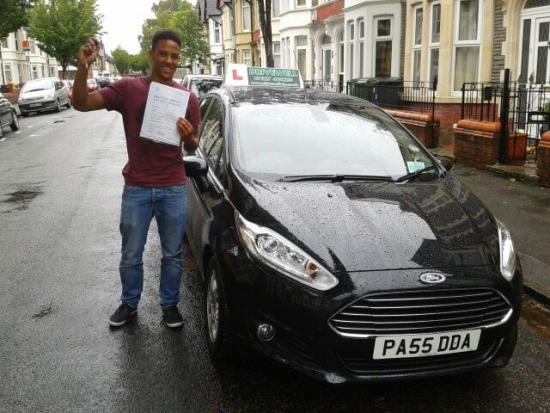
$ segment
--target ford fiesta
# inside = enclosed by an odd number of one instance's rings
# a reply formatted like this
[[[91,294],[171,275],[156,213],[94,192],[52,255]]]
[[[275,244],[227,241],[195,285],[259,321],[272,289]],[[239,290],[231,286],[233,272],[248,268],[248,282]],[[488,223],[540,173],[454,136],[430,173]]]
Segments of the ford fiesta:
[[[316,378],[333,383],[398,379],[459,373],[484,368],[506,366],[514,351],[521,305],[522,272],[509,232],[465,186],[449,174],[450,163],[435,158],[405,128],[379,108],[358,98],[303,89],[289,71],[257,71],[241,66],[227,72],[239,86],[229,83],[201,98],[200,148],[184,157],[188,175],[188,241],[205,279],[207,340],[213,360],[227,358],[237,346],[251,348]],[[269,77],[278,86],[269,86]]]

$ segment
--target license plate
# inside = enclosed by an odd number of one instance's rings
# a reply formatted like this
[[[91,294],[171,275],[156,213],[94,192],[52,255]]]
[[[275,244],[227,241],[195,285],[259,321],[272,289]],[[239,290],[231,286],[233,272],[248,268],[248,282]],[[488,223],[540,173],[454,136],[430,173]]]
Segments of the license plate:
[[[473,351],[477,350],[481,333],[480,329],[447,333],[412,335],[397,335],[377,337],[375,341],[373,359],[388,359],[422,357],[433,356]]]
[[[30,107],[41,107],[42,105],[42,103],[33,103],[28,106]]]

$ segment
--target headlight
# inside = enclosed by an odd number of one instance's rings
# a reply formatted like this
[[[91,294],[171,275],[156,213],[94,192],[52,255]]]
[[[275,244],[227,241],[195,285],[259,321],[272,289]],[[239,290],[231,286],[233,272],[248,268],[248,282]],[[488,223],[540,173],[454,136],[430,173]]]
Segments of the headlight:
[[[297,246],[274,231],[267,228],[256,225],[244,219],[241,215],[237,213],[236,218],[238,227],[238,231],[241,241],[246,248],[253,256],[282,274],[310,287],[322,291],[329,290],[338,284],[338,279],[315,260]]]
[[[514,245],[509,231],[505,225],[499,221],[497,221],[498,225],[499,238],[500,250],[500,269],[502,274],[505,279],[509,281],[513,278],[516,268],[516,255]]]
[[[55,91],[51,91],[53,92],[50,92],[44,97],[49,100],[51,99],[54,99],[55,93]]]

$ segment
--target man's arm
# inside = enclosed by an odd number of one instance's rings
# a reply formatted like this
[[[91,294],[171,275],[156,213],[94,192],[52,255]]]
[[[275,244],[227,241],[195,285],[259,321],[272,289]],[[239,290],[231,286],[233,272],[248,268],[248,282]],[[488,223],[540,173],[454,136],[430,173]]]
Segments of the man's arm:
[[[77,70],[73,86],[73,90],[72,103],[75,109],[84,112],[96,110],[105,108],[104,100],[98,91],[88,92],[87,87],[87,82],[89,66],[94,63],[98,55],[100,49],[102,45],[94,38],[92,38],[80,48],[77,58]]]

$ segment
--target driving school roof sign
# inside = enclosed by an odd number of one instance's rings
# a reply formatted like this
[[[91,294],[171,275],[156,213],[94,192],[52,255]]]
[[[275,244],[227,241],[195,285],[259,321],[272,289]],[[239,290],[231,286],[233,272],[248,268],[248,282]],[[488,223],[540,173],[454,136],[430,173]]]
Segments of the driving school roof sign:
[[[250,67],[240,64],[233,64],[228,67],[225,79],[225,85],[238,86],[259,86],[292,87],[303,88],[303,84],[299,70],[293,69],[266,68]]]

